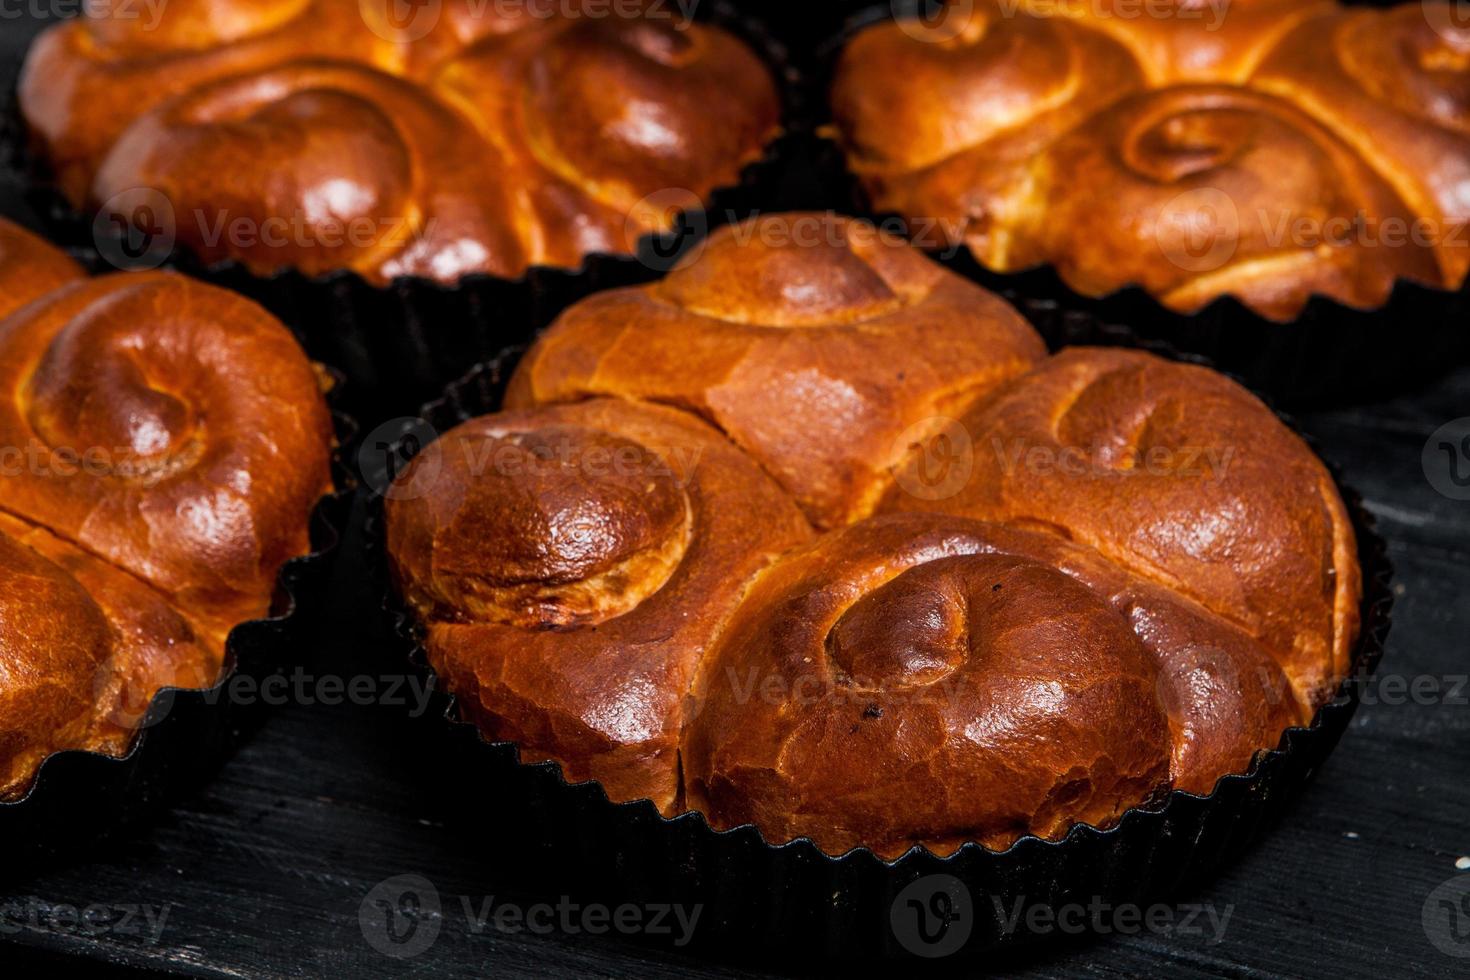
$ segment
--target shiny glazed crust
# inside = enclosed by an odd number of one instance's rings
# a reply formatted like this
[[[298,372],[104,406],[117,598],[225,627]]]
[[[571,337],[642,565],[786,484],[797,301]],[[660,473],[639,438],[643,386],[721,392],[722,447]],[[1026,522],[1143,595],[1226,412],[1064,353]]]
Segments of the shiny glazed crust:
[[[332,428],[316,372],[287,330],[252,303],[230,293],[165,273],[120,274],[88,279],[65,255],[13,225],[0,222],[0,260],[0,289],[10,310],[0,321],[0,442],[4,448],[0,532],[0,800],[24,794],[41,759],[65,748],[122,754],[153,694],[162,687],[205,688],[220,674],[228,631],[237,623],[268,614],[278,569],[289,558],[309,551],[309,511],[330,487]]]
[[[1045,347],[1027,322],[999,298],[930,262],[912,248],[862,222],[822,214],[775,215],[714,233],[694,260],[652,285],[600,293],[566,311],[529,352],[506,394],[509,408],[606,395],[674,404],[708,419],[772,473],[820,528],[840,526],[871,510],[893,464],[942,417],[952,416],[995,385],[1028,369],[1045,357]]]
[[[1173,787],[1207,794],[1221,774],[1245,769],[1257,747],[1273,744],[1286,726],[1304,721],[1304,712],[1269,654],[1247,636],[1204,610],[1056,536],[942,515],[882,515],[828,534],[761,576],[704,667],[684,751],[689,803],[719,828],[754,822],[774,841],[808,834],[832,854],[861,846],[891,858],[920,843],[941,854],[974,840],[1001,850],[1023,834],[1059,838],[1077,821],[1105,827],[1127,810]]]
[[[1354,534],[1345,508],[1326,468],[1266,407],[1238,385],[1216,372],[1126,349],[1066,348],[1036,371],[975,406],[958,421],[969,441],[970,478],[951,496],[931,500],[903,489],[919,484],[924,451],[910,458],[880,509],[929,511],[1041,527],[1095,549],[1108,559],[1237,623],[1276,653],[1303,701],[1318,707],[1347,671],[1356,634],[1360,585]]]
[[[855,35],[842,54],[831,91],[835,131],[877,209],[930,218],[989,267],[1003,273],[1049,263],[1077,291],[1095,296],[1138,284],[1174,311],[1191,313],[1228,294],[1270,319],[1293,320],[1314,293],[1360,309],[1383,305],[1398,278],[1456,290],[1470,267],[1470,206],[1464,189],[1470,181],[1470,43],[1452,21],[1449,5],[1405,4],[1388,10],[1342,9],[1330,0],[1252,0],[1217,6],[1177,3],[1143,9],[1102,4],[965,2],[929,31],[914,22],[880,24]]]
[[[670,228],[676,211],[731,183],[778,133],[780,108],[774,82],[758,57],[722,29],[685,22],[665,5],[642,17],[612,16],[604,4],[587,14],[569,3],[479,4],[458,0],[427,6],[400,24],[390,0],[177,0],[151,19],[103,16],[57,25],[39,39],[28,56],[19,90],[24,114],[71,200],[128,217],[144,206],[205,260],[238,259],[259,274],[290,266],[311,274],[351,268],[378,285],[405,274],[451,283],[472,272],[514,277],[531,265],[575,267],[591,252],[631,253],[641,235]]]
[[[427,645],[435,667],[491,737],[519,742],[531,759],[559,758],[573,779],[596,778],[617,798],[650,797],[665,813],[674,811],[678,796],[678,750],[686,692],[698,663],[758,568],[813,534],[793,502],[752,460],[692,415],[655,405],[611,399],[482,417],[453,430],[418,456],[387,502],[388,548],[407,599],[430,619]]]
[[[1079,821],[1101,826],[1175,788],[1203,794],[1314,713],[1346,671],[1356,635],[1360,582],[1353,533],[1329,474],[1304,443],[1250,394],[1217,373],[1132,351],[1076,348],[1047,359],[1004,304],[858,223],[841,221],[793,251],[771,244],[779,229],[832,219],[796,214],[755,219],[718,237],[659,285],[595,296],[570,310],[524,358],[509,386],[510,410],[464,423],[417,457],[388,495],[388,546],[400,594],[425,626],[429,658],[488,738],[517,741],[526,758],[558,760],[572,779],[599,779],[615,801],[650,796],[665,814],[697,808],[719,829],[753,821],[773,843],[808,835],[831,854],[862,845],[890,858],[919,843],[943,854],[971,840],[1001,849],[1025,833],[1056,839]],[[765,383],[730,384],[742,372]]]

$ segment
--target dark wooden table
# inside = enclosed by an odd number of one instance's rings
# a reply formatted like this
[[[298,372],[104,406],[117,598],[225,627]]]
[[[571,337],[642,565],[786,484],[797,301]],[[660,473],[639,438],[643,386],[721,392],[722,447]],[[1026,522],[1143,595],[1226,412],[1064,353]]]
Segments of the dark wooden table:
[[[79,862],[47,869],[0,891],[0,975],[21,976],[20,967],[98,967],[199,976],[549,975],[720,976],[752,971],[611,936],[474,930],[462,904],[553,902],[561,894],[555,854],[528,853],[493,813],[467,831],[452,782],[434,767],[435,733],[399,704],[325,704],[313,697],[281,707],[213,782],[189,795],[155,823]],[[1431,893],[1448,881],[1470,878],[1470,684],[1470,505],[1436,492],[1420,458],[1427,439],[1442,423],[1470,414],[1470,367],[1463,367],[1410,398],[1305,416],[1302,421],[1377,513],[1397,569],[1398,603],[1387,656],[1368,698],[1336,753],[1284,822],[1230,870],[1197,893],[1179,898],[1230,914],[1223,937],[1175,932],[1106,937],[1044,949],[1006,972],[1035,977],[1229,976],[1360,977],[1470,975],[1470,958],[1453,958],[1440,947],[1470,952],[1423,918]],[[353,536],[338,563],[333,590],[334,625],[321,632],[313,676],[378,677],[403,673],[384,640],[370,591],[362,585],[361,539]],[[408,960],[389,959],[365,939],[359,913],[376,884],[405,873],[430,880],[443,902],[442,931],[430,949]],[[0,63],[13,64],[33,30],[26,22],[0,21]],[[15,206],[14,189],[3,189],[0,205]],[[470,861],[466,834],[478,835]],[[1417,678],[1418,698],[1402,693]]]

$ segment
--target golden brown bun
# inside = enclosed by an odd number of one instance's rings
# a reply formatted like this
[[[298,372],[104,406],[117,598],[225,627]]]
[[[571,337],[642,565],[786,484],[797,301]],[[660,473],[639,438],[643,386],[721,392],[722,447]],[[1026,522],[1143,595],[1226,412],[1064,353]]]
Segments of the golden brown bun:
[[[1097,551],[1134,574],[1190,598],[1240,626],[1278,658],[1303,701],[1318,707],[1347,671],[1356,630],[1361,585],[1353,529],[1329,473],[1308,447],[1252,395],[1216,372],[1135,351],[1071,347],[974,407],[958,421],[969,443],[968,476],[951,495],[929,499],[908,489],[923,482],[916,469],[926,463],[927,447],[917,449],[879,509],[932,511],[1050,529]]]
[[[689,726],[684,759],[689,805],[706,813],[717,829],[753,822],[774,842],[807,835],[833,855],[863,845],[890,859],[919,843],[942,855],[971,840],[1002,849],[1024,833],[1057,839],[1078,822],[1107,826],[1126,809],[1156,798],[1169,786],[1207,793],[1221,773],[1244,769],[1257,749],[1274,746],[1285,726],[1302,721],[1301,710],[1269,657],[1229,624],[1166,592],[1135,581],[1088,550],[1051,536],[939,515],[882,515],[827,535],[763,573],[704,663],[695,697],[702,709]],[[1275,699],[1261,696],[1273,679]]]
[[[433,81],[433,91],[461,111],[501,157],[502,184],[516,193],[495,215],[510,224],[526,253],[525,264],[576,266],[589,252],[632,252],[641,236],[671,228],[672,212],[659,201],[681,204],[707,198],[715,188],[735,183],[743,166],[753,161],[778,130],[779,108],[770,76],[755,56],[724,31],[695,25],[679,30],[665,23],[614,18],[573,20],[565,29],[529,28],[483,42],[444,64]]]
[[[243,2],[224,0],[169,1],[158,17],[80,17],[52,27],[39,36],[27,56],[20,83],[20,99],[27,122],[43,145],[63,191],[77,205],[90,198],[93,176],[112,145],[136,119],[174,97],[210,81],[267,68],[311,56],[330,42],[330,57],[370,64],[386,58],[392,45],[360,27],[362,20],[355,4],[277,0]]]
[[[85,277],[85,272],[66,254],[42,241],[22,227],[0,219],[0,319],[9,316],[12,312],[68,283]]]
[[[1218,10],[1178,4],[1159,16],[1101,6],[1025,2],[1009,17],[999,0],[984,0],[968,17],[959,11],[938,39],[907,23],[886,22],[856,35],[844,52],[831,90],[836,131],[877,208],[937,222],[950,240],[965,243],[982,263],[1003,273],[1051,263],[1071,287],[1092,296],[1139,284],[1171,309],[1189,314],[1228,294],[1270,319],[1292,320],[1315,293],[1364,309],[1381,306],[1398,279],[1457,289],[1470,266],[1469,207],[1458,192],[1470,165],[1466,140],[1467,60],[1459,34],[1430,25],[1438,6],[1407,5],[1390,11],[1341,11],[1332,3],[1265,0]]]
[[[309,511],[330,486],[331,422],[312,366],[286,329],[244,298],[170,274],[145,273],[85,279],[63,254],[13,225],[0,221],[0,261],[15,255],[16,266],[0,263],[0,283],[16,279],[20,288],[54,284],[0,321],[0,538],[0,797],[20,795],[45,755],[71,747],[122,755],[149,700],[162,687],[204,688],[218,678],[228,631],[239,622],[268,614],[280,565],[309,549]]]
[[[266,613],[279,566],[289,557],[309,551],[306,515],[330,485],[331,422],[314,370],[289,332],[261,308],[234,294],[169,273],[114,274],[68,285],[0,322],[0,390],[16,394],[0,402],[0,437],[6,445],[33,451],[37,461],[6,477],[5,510],[51,529],[151,583],[184,607],[200,609],[217,624],[217,640],[237,622]]]
[[[670,813],[678,795],[678,748],[684,696],[696,665],[756,571],[775,555],[810,537],[810,529],[793,503],[750,459],[694,417],[669,408],[597,398],[573,405],[504,413],[467,422],[433,443],[413,463],[387,501],[388,546],[401,591],[429,627],[426,643],[432,663],[491,738],[518,741],[527,761],[556,758],[572,780],[599,778],[615,800],[647,797]]]
[[[260,273],[291,265],[310,275],[351,267],[383,281],[399,274],[429,276],[451,281],[465,274],[511,270],[525,264],[513,228],[503,222],[511,204],[510,186],[485,176],[502,170],[494,152],[467,136],[462,118],[413,84],[366,67],[327,61],[297,61],[285,66],[201,85],[133,122],[103,161],[94,183],[96,201],[112,200],[124,215],[162,195],[173,205],[175,236],[210,262],[236,257]],[[275,229],[271,235],[228,235],[229,224],[244,219],[250,228]],[[344,185],[351,189],[320,205],[326,190]],[[255,159],[271,161],[268,168],[241,164]],[[280,223],[294,216],[298,229]]]
[[[1432,220],[1441,231],[1435,242],[1443,283],[1453,287],[1463,282],[1470,262],[1466,225],[1470,222],[1470,204],[1462,190],[1470,181],[1470,38],[1462,27],[1450,28],[1452,4],[1406,4],[1382,11],[1359,9],[1306,21],[1289,34],[1256,71],[1253,85],[1299,104],[1326,123],[1391,185],[1413,214]]]
[[[1329,473],[1297,436],[1247,392],[1220,374],[1135,352],[1078,348],[1045,359],[1033,334],[1000,301],[859,223],[795,214],[756,220],[723,232],[661,284],[597,295],[572,308],[525,357],[506,395],[511,410],[474,420],[430,446],[388,494],[388,545],[400,590],[427,631],[429,658],[487,736],[521,742],[531,758],[560,760],[571,779],[600,779],[614,801],[648,796],[666,813],[698,808],[719,828],[753,821],[772,843],[807,834],[832,854],[862,844],[889,858],[918,843],[944,853],[971,839],[999,848],[1028,833],[1057,838],[1078,822],[1108,826],[1124,811],[1176,789],[1205,794],[1309,717],[1350,667],[1360,589],[1353,530]],[[702,447],[692,483],[644,476],[649,453],[667,445]],[[587,461],[622,458],[631,471],[595,472]],[[774,243],[803,227],[821,237]],[[810,534],[797,506],[826,534]]]
[[[597,294],[569,309],[527,354],[508,388],[508,408],[606,395],[667,403],[695,412],[714,424],[777,478],[819,527],[840,526],[869,512],[890,470],[938,417],[954,415],[993,386],[1041,361],[1046,349],[1032,328],[1002,300],[925,259],[917,250],[863,222],[817,214],[777,214],[715,233],[705,247],[658,284]]]
[[[0,621],[7,625],[0,633],[0,668],[7,682],[0,686],[0,799],[7,799],[28,783],[40,762],[59,747],[82,745],[92,724],[95,675],[109,654],[110,630],[104,613],[75,579],[28,548],[0,532]]]
[[[164,687],[203,688],[215,682],[222,663],[223,647],[212,647],[196,634],[192,624],[153,588],[46,531],[0,512],[0,665],[6,683],[0,685],[0,801],[23,794],[41,761],[55,752],[71,748],[122,756],[155,693]]]
[[[347,267],[380,284],[404,274],[452,282],[470,273],[516,276],[533,264],[576,266],[590,251],[632,252],[640,235],[672,227],[671,209],[642,203],[657,192],[678,190],[681,204],[733,183],[779,131],[779,104],[773,79],[754,53],[721,29],[680,21],[666,5],[635,18],[534,2],[515,12],[494,4],[447,3],[428,11],[424,31],[392,17],[391,0],[344,4],[335,0],[173,0],[152,19],[84,18],[53,27],[31,49],[21,82],[21,105],[70,198],[129,216],[138,205],[169,201],[175,236],[208,259],[237,258],[258,274],[289,266],[314,274]]]

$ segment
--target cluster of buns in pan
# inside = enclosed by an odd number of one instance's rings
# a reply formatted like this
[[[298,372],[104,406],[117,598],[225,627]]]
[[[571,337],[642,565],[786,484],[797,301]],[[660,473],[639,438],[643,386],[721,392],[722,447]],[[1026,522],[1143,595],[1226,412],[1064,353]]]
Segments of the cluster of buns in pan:
[[[570,780],[597,779],[615,801],[650,798],[664,815],[698,809],[719,829],[753,822],[773,843],[807,835],[832,854],[862,845],[888,857],[920,844],[942,854],[969,840],[999,848],[1028,833],[1056,839],[1078,822],[1102,826],[1176,788],[1202,794],[1312,716],[1351,667],[1361,586],[1354,531],[1331,476],[1309,448],[1255,397],[1219,373],[1131,349],[1072,348],[1051,357],[1028,324],[1001,300],[863,223],[819,214],[782,214],[721,230],[661,282],[598,294],[569,309],[519,361],[500,412],[467,421],[426,446],[386,494],[386,542],[397,588],[420,626],[430,662],[486,737],[518,743],[524,761],[557,760]]]
[[[1447,2],[1406,3],[1387,9],[1341,5],[1334,0],[1234,0],[1227,4],[1044,0],[956,0],[930,21],[890,20],[857,33],[842,52],[831,91],[834,130],[875,207],[920,220],[934,239],[966,245],[983,265],[1002,273],[1050,263],[1071,288],[1093,297],[1138,284],[1172,310],[1191,314],[1226,294],[1272,320],[1293,320],[1315,293],[1359,309],[1381,307],[1400,278],[1444,289],[1460,289],[1470,264],[1470,38]]]
[[[641,235],[669,229],[677,212],[732,184],[780,130],[780,104],[772,73],[751,49],[721,28],[686,21],[674,4],[564,0],[503,4],[457,0],[409,6],[390,0],[172,0],[154,15],[123,16],[109,9],[55,26],[39,38],[27,58],[19,90],[23,113],[64,194],[76,205],[103,209],[130,222],[142,215],[208,261],[236,258],[259,275],[290,266],[311,274],[350,268],[378,285],[403,275],[452,282],[475,272],[514,278],[534,264],[577,268],[590,252],[632,252]]]
[[[42,761],[57,751],[79,750],[124,755],[154,694],[164,687],[199,688],[213,685],[226,665],[226,638],[233,625],[271,612],[277,572],[287,559],[308,552],[310,510],[331,487],[332,426],[319,374],[288,331],[260,308],[238,296],[170,273],[113,274],[90,279],[68,256],[16,226],[0,220],[0,636],[0,802],[26,794]]]
[[[778,84],[756,52],[723,28],[689,20],[671,4],[579,0],[403,5],[391,0],[172,0],[153,17],[103,9],[45,32],[26,58],[20,104],[39,149],[72,204],[163,229],[206,260],[237,259],[258,275],[293,266],[311,275],[349,268],[378,286],[403,275],[452,283],[471,273],[516,277],[532,266],[578,267],[589,253],[625,253],[740,176],[781,131]],[[907,216],[924,245],[964,243],[984,266],[1005,273],[1049,263],[1073,289],[1095,297],[1137,284],[1175,312],[1192,313],[1229,294],[1268,319],[1293,320],[1316,294],[1359,309],[1383,306],[1399,280],[1458,290],[1470,266],[1470,40],[1447,3],[1405,4],[1386,10],[1342,7],[1336,0],[1169,0],[1144,6],[1124,0],[954,0],[931,21],[898,17],[859,31],[842,50],[831,86],[832,129],[875,208]]]

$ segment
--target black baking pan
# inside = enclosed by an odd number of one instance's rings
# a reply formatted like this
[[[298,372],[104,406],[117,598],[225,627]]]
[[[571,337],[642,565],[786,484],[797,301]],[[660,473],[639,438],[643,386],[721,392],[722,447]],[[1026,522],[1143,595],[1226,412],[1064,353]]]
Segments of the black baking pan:
[[[78,750],[59,752],[45,759],[26,795],[13,802],[0,802],[0,839],[6,840],[6,855],[0,862],[0,880],[50,862],[81,858],[115,835],[135,830],[161,809],[209,777],[262,721],[271,700],[257,695],[267,678],[287,675],[311,659],[311,641],[324,616],[328,574],[346,526],[356,485],[355,473],[345,463],[358,431],[354,419],[334,409],[333,418],[337,442],[332,462],[334,492],[319,499],[310,517],[310,553],[288,560],[279,571],[269,617],[237,624],[228,635],[220,680],[208,690],[164,689],[153,696],[129,751],[122,758]],[[329,392],[329,402],[339,401],[340,383]]]
[[[1248,772],[1223,776],[1208,797],[1175,790],[1161,805],[1132,809],[1110,830],[1078,825],[1060,842],[1026,836],[1001,853],[970,843],[943,859],[918,846],[896,860],[883,860],[864,848],[830,856],[807,838],[772,845],[752,825],[716,832],[697,811],[665,819],[648,800],[613,804],[596,782],[568,784],[556,763],[521,764],[514,744],[485,742],[475,727],[460,720],[453,698],[441,692],[425,717],[444,728],[435,772],[464,815],[470,840],[485,808],[518,810],[527,848],[560,851],[567,884],[609,902],[701,909],[695,946],[747,957],[756,949],[803,957],[925,957],[1005,953],[1059,935],[1054,916],[1067,909],[1088,929],[1094,903],[1110,909],[1168,900],[1227,864],[1278,819],[1335,747],[1381,657],[1390,622],[1392,569],[1371,514],[1331,468],[1353,520],[1363,573],[1362,628],[1349,675],[1308,726],[1288,728],[1275,750],[1258,753]],[[389,454],[396,473],[434,434],[496,409],[522,349],[514,348],[471,372],[426,407]],[[369,560],[402,656],[432,682],[421,627],[396,594],[386,566],[382,498],[370,500],[366,532]],[[1211,366],[1208,360],[1076,315],[1068,319],[1071,342],[1141,348],[1169,358]],[[382,473],[368,481],[386,487]]]

